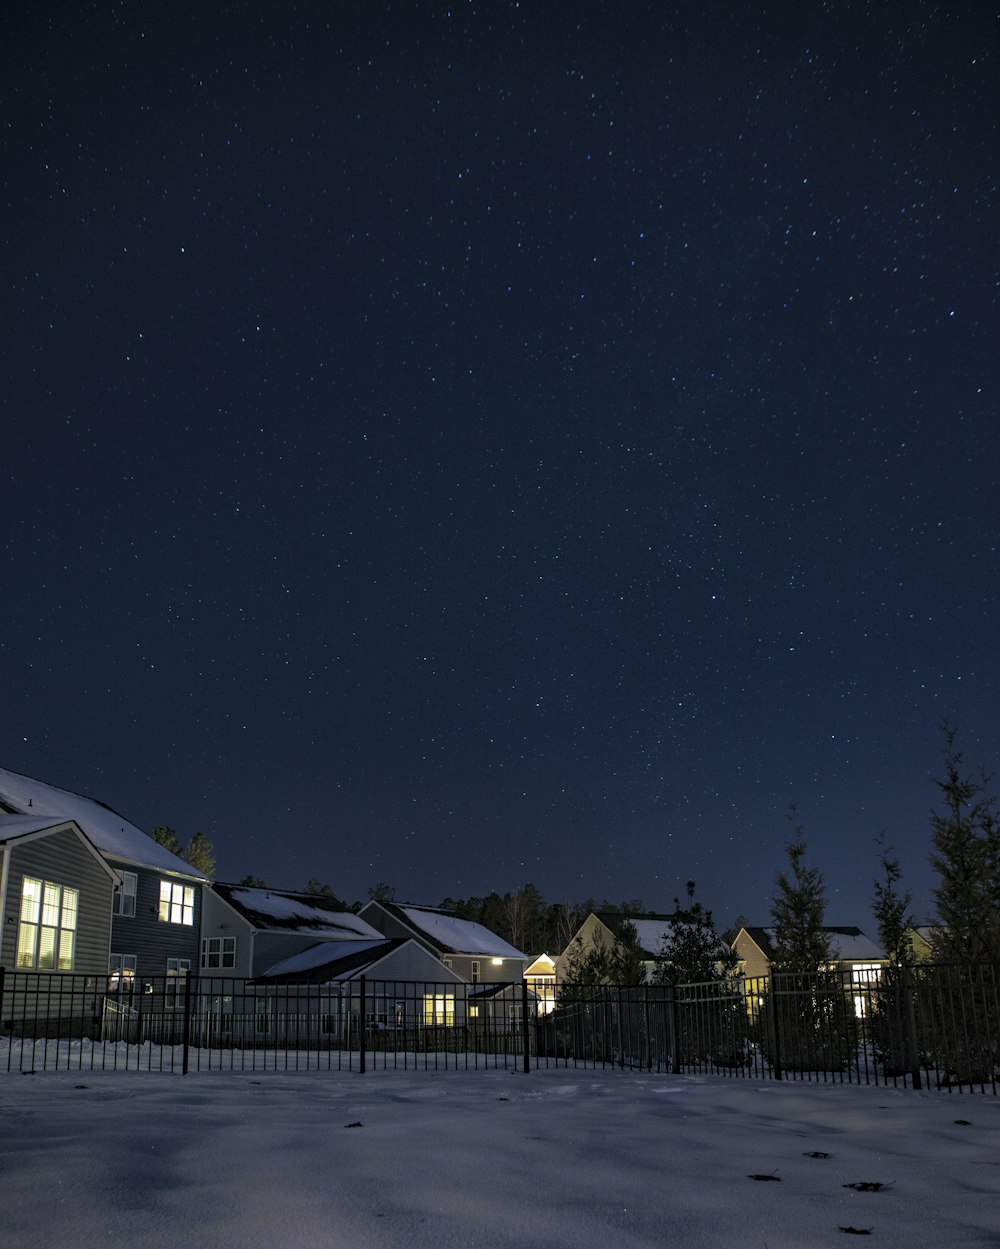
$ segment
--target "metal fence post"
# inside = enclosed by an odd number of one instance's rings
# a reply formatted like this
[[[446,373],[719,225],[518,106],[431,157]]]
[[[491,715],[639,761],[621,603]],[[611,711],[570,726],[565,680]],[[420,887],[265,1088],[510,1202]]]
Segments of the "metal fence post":
[[[360,995],[360,1000],[358,1020],[359,1054],[359,1074],[366,1074],[365,1025],[366,1003],[366,977],[362,974],[359,979]]]
[[[678,1075],[681,1071],[681,1064],[679,1048],[679,1026],[678,1011],[675,986],[671,983],[667,988],[667,1004],[668,1038],[670,1050],[670,1064],[671,1074]]]
[[[183,1017],[182,1068],[182,1074],[188,1074],[189,1068],[190,1038],[192,1019],[192,1006],[193,998],[191,990],[191,982],[192,978],[189,973],[184,978],[185,995]]]
[[[527,1075],[530,1071],[530,1035],[528,1015],[528,984],[522,977],[521,986],[522,1021],[523,1067],[523,1073]]]
[[[780,1015],[777,1004],[776,978],[773,973],[768,979],[768,992],[767,996],[772,1036],[771,1060],[773,1079],[782,1080],[780,1028]]]
[[[922,1081],[916,1032],[913,987],[911,983],[911,968],[903,963],[900,978],[900,988],[905,1012],[904,1021],[906,1032],[906,1055],[910,1069],[912,1088],[917,1091],[922,1089]]]

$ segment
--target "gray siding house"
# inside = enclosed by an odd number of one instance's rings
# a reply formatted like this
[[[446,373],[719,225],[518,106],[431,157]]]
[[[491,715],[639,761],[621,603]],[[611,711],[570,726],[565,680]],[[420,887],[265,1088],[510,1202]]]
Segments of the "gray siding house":
[[[443,965],[469,983],[489,983],[520,982],[528,957],[481,924],[462,918],[452,911],[411,904],[372,900],[361,909],[360,916],[385,936],[414,939],[439,959]]]
[[[111,902],[111,942],[104,970],[111,973],[119,988],[148,990],[154,979],[184,976],[197,966],[203,891],[207,879],[102,802],[0,768],[0,812],[31,817],[74,822],[121,880]],[[166,996],[173,1002],[177,995],[168,991]]]
[[[107,974],[110,943],[112,897],[119,878],[73,820],[54,820],[50,817],[1,814],[0,819],[0,965],[13,972],[80,973],[102,978]]]
[[[383,935],[354,913],[344,911],[338,903],[326,896],[216,882],[205,893],[199,968],[200,975],[241,979],[256,977],[280,961],[302,953],[320,943],[366,940],[380,941]]]

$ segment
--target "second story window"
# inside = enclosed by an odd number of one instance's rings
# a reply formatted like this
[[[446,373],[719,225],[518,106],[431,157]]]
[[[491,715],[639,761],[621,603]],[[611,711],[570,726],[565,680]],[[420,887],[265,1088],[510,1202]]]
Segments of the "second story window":
[[[113,897],[113,914],[128,917],[135,917],[136,910],[137,874],[123,870],[120,874],[122,879],[121,887],[115,890]]]
[[[480,960],[472,960],[471,965],[471,981],[474,983],[478,983],[481,978],[481,964]]]
[[[194,926],[194,887],[171,881],[160,881],[159,920],[164,922]]]
[[[202,970],[235,968],[236,937],[208,937],[201,940],[201,960],[200,965]]]

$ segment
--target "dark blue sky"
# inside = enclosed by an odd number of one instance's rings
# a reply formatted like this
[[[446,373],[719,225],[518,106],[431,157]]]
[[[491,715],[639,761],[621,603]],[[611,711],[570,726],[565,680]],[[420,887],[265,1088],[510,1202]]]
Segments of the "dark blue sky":
[[[920,915],[929,913],[928,821],[947,716],[972,767],[1000,761],[998,334],[999,29],[983,5],[918,3],[753,4],[8,4],[2,13],[3,193],[1,765],[103,799],[137,823],[211,835],[222,880],[253,872],[289,888],[317,876],[351,899],[384,878],[404,897],[426,903],[534,882],[549,901],[637,897],[665,911],[690,876],[719,920],[765,920],[795,801],[816,863],[827,873],[829,922],[867,926],[879,831],[897,848]]]

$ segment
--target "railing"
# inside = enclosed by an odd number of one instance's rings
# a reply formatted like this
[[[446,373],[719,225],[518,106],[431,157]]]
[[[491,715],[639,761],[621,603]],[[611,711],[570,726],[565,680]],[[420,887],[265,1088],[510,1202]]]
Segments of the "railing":
[[[103,977],[0,972],[0,1069],[121,1069],[170,1071],[225,1070],[437,1070],[576,1066],[681,1073],[997,1092],[1000,1075],[1000,975],[996,966],[920,965],[912,968],[859,970],[670,986],[560,986],[542,1008],[523,982],[496,986],[356,980],[339,984],[267,984],[233,979],[165,977],[136,987]]]

